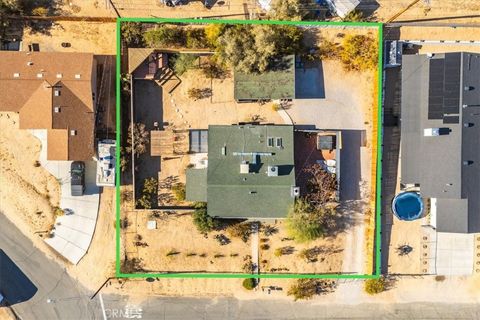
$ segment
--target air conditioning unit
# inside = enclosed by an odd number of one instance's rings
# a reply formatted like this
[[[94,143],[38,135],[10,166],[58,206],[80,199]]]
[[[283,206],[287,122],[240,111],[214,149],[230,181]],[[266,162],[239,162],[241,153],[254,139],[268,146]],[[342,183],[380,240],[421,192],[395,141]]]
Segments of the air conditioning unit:
[[[278,176],[278,166],[268,166],[267,169],[267,176],[270,177],[274,177]]]

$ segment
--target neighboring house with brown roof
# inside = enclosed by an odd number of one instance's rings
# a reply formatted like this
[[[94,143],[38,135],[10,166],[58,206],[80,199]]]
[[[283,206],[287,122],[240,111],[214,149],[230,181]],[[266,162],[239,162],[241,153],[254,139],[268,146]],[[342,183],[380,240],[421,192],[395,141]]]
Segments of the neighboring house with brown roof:
[[[0,102],[0,111],[19,112],[20,129],[47,129],[47,160],[91,160],[94,153],[95,99],[97,83],[97,65],[93,54],[89,53],[28,52],[8,51],[0,51],[0,91],[2,95]]]

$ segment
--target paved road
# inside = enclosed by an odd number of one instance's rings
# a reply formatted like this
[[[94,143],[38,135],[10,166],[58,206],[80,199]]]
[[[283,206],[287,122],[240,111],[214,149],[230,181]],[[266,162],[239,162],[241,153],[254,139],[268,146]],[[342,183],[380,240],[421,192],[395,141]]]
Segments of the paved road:
[[[192,319],[218,320],[243,319],[247,320],[290,319],[438,319],[480,319],[480,305],[467,304],[463,305],[433,304],[422,303],[414,304],[363,304],[359,305],[321,304],[317,301],[309,302],[296,302],[281,300],[258,300],[240,301],[233,298],[203,299],[199,298],[175,298],[152,297],[138,306],[130,306],[126,296],[104,295],[105,316],[109,319],[128,319],[140,313],[143,319],[187,320]],[[3,257],[0,272],[0,290],[7,291],[7,295],[15,295],[26,300],[13,305],[13,309],[21,319],[28,320],[45,319],[52,320],[57,319],[78,320],[103,319],[99,298],[89,300],[90,293],[68,275],[61,267],[34,248],[32,242],[28,239],[0,213],[0,253],[4,253],[8,258]],[[12,266],[4,267],[11,260],[19,270],[12,276]],[[19,286],[17,277],[25,277],[29,279],[21,279]],[[47,299],[51,299],[52,303],[47,303]],[[34,297],[29,297],[30,292]]]
[[[92,302],[89,298],[91,294],[68,275],[65,270],[52,260],[48,259],[43,253],[34,247],[32,242],[21,233],[4,215],[0,212],[0,249],[9,259],[3,256],[0,273],[0,290],[5,293],[7,301],[20,301],[13,305],[13,309],[21,319],[101,319],[102,315],[98,299]],[[47,303],[48,298],[51,302]]]

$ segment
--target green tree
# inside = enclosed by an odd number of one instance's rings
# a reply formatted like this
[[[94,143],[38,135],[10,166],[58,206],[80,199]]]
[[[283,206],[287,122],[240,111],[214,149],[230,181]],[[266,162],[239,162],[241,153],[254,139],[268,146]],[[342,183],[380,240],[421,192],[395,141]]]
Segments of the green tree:
[[[227,28],[219,38],[216,50],[216,55],[220,63],[228,66],[242,72],[249,73],[263,72],[274,68],[279,67],[279,62],[284,56],[289,54],[300,53],[302,46],[303,33],[300,29],[294,26],[264,25],[236,25]]]
[[[206,209],[204,208],[198,208],[194,211],[193,216],[193,222],[194,224],[197,228],[199,232],[203,233],[207,233],[212,231],[218,228],[218,222],[213,217],[209,216]]]
[[[205,36],[209,45],[209,47],[214,48],[216,48],[218,44],[218,39],[225,29],[226,24],[217,24],[211,23],[206,26],[204,30],[205,32]]]
[[[175,26],[158,25],[155,29],[149,30],[144,33],[144,39],[147,44],[152,47],[181,47],[185,46],[186,40],[186,36],[185,32],[182,28]]]
[[[122,38],[125,42],[128,47],[144,47],[145,43],[143,37],[143,27],[142,23],[138,22],[121,22],[121,34]]]
[[[186,46],[187,48],[200,49],[206,48],[209,46],[209,42],[206,37],[205,30],[202,28],[196,28],[192,29],[188,29],[186,33]]]
[[[269,18],[273,20],[282,20],[300,21],[311,11],[304,8],[312,9],[315,7],[315,3],[310,0],[273,0],[271,3],[271,8],[269,12]]]
[[[340,54],[340,58],[345,69],[348,70],[362,71],[376,68],[378,60],[378,51],[377,42],[371,37],[364,35],[349,35],[345,37]]]
[[[185,54],[181,53],[177,55],[176,55],[173,60],[173,68],[175,72],[178,76],[180,76],[186,72],[189,69],[193,68],[198,57],[192,54]]]
[[[324,236],[327,230],[328,226],[332,225],[332,221],[335,217],[335,210],[324,207],[316,208],[304,199],[298,199],[289,211],[286,222],[287,231],[291,237],[295,238],[296,242],[304,242],[311,241]]]

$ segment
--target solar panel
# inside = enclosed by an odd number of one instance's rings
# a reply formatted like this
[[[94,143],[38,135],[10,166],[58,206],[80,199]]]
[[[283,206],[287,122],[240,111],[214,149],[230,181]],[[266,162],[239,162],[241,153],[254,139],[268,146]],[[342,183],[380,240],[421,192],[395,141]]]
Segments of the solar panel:
[[[446,124],[458,124],[459,122],[459,116],[444,116],[443,119],[443,123]]]

